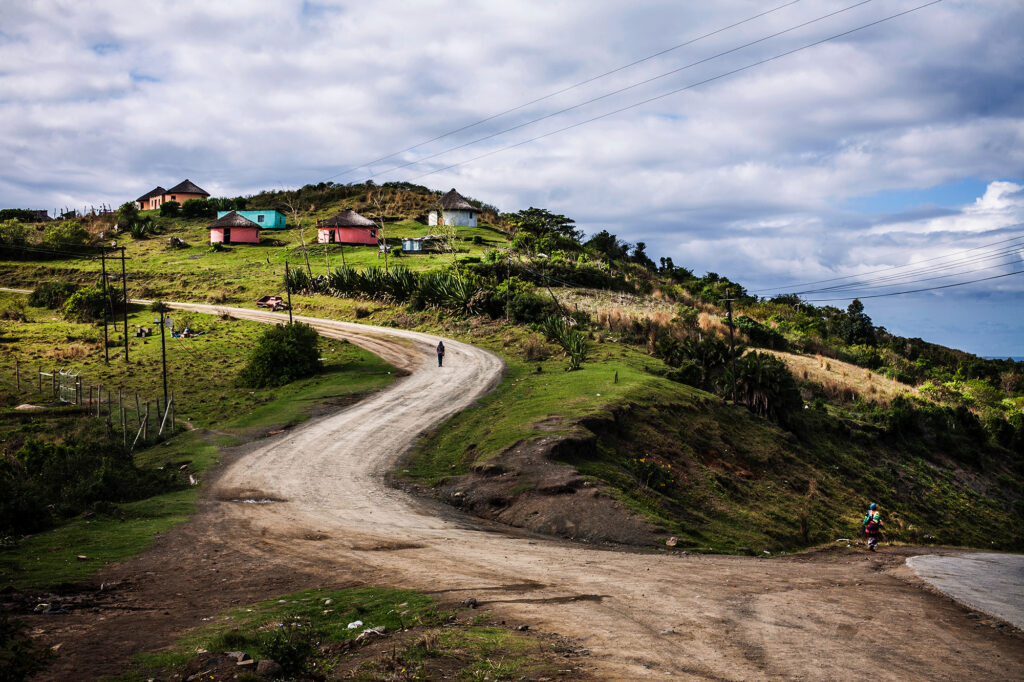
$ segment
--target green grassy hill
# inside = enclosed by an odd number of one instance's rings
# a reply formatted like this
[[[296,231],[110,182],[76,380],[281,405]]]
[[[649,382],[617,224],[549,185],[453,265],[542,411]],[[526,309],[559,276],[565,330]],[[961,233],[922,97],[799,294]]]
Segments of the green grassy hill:
[[[279,234],[264,233],[264,244],[210,250],[205,220],[152,216],[153,233],[137,240],[122,233],[117,244],[126,246],[129,293],[134,297],[220,302],[251,307],[258,296],[284,293],[284,265],[316,275],[334,275],[342,262],[355,273],[292,293],[297,312],[439,332],[488,346],[506,358],[510,370],[498,390],[424,439],[399,476],[474,513],[568,537],[660,543],[672,535],[685,548],[734,552],[786,550],[858,536],[859,515],[870,500],[883,506],[890,540],[1011,548],[1024,547],[1024,366],[1010,361],[992,361],[877,329],[860,308],[815,308],[788,296],[765,301],[748,295],[741,285],[713,272],[700,277],[664,258],[657,265],[643,248],[602,232],[585,241],[570,219],[535,208],[504,215],[481,203],[481,227],[458,229],[454,252],[390,258],[388,275],[376,248],[314,245],[316,221],[349,206],[367,215],[384,215],[388,242],[430,232],[421,220],[440,194],[419,186],[322,185],[243,198],[247,207],[285,210],[292,226]],[[0,285],[30,288],[48,280],[95,284],[101,264],[90,258],[44,259],[37,251],[20,252],[0,234]],[[737,403],[733,404],[727,317],[718,302],[727,295],[736,300]],[[101,231],[109,245],[111,217],[85,221],[94,242]],[[28,237],[44,241],[51,227],[39,226]],[[582,367],[567,372],[569,355]]]

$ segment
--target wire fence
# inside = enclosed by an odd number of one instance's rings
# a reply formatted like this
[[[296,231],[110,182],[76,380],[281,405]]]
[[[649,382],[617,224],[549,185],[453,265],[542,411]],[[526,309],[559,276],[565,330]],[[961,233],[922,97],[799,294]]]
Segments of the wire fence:
[[[175,402],[173,392],[169,392],[165,402],[159,397],[152,399],[122,388],[85,383],[80,370],[64,367],[26,366],[16,359],[13,376],[0,376],[0,381],[33,403],[47,403],[36,407],[73,407],[79,409],[67,412],[84,417],[105,418],[108,424],[122,434],[123,445],[131,452],[140,446],[148,445],[175,433]]]

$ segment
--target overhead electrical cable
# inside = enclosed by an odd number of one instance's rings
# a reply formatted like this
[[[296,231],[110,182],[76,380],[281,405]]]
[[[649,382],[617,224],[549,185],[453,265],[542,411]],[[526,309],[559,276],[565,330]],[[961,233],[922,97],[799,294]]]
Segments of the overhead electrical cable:
[[[563,114],[659,80],[710,61],[780,36],[870,3],[875,0],[861,0],[854,4],[746,43],[649,78],[645,79],[578,103],[483,136],[467,142],[392,167],[374,174],[370,177],[378,177],[394,171],[418,164],[457,150],[472,146],[505,134]]]
[[[946,254],[903,265],[887,267],[872,271],[850,275],[814,281],[789,284],[779,287],[767,287],[751,290],[751,292],[772,291],[787,291],[797,287],[808,286],[858,277],[905,268],[937,260],[945,259],[998,245],[1020,240],[1024,240],[1024,235],[1013,237],[982,245],[951,254]],[[1024,226],[1024,223],[1017,223],[999,228],[1000,229],[1014,228]]]
[[[804,45],[694,83],[666,92],[573,124],[502,147],[498,148],[463,161],[447,165],[406,179],[407,182],[425,177],[471,163],[487,157],[525,145],[635,108],[757,67],[831,41],[912,13],[944,1],[945,0],[931,0],[931,1],[840,33]]]
[[[381,162],[430,143],[434,142],[549,99],[669,53],[676,50],[758,19],[800,2],[802,0],[791,0],[791,1],[734,23],[677,44],[613,69],[513,107],[415,144],[405,149],[389,154],[342,171],[324,180],[329,180]]]
[[[913,279],[928,274],[971,265],[1006,256],[1019,255],[1024,247],[1024,243],[1016,246],[988,253],[971,258],[929,267],[912,270],[898,274],[869,279],[860,280],[813,289],[797,290],[791,290],[787,293],[798,295],[861,288],[869,285],[874,286],[887,284],[892,285],[898,285],[901,280]],[[995,267],[1006,263],[998,263],[987,267]]]
[[[885,297],[938,290],[962,286],[979,282],[998,279],[1020,274],[1024,274],[1024,269],[1012,272],[968,281],[945,285],[910,290],[863,296],[850,296],[838,298],[820,299],[807,299],[803,302],[817,302],[840,301],[850,300],[853,298],[864,299]]]
[[[898,282],[892,282],[877,284],[869,284],[832,289],[814,290],[806,292],[800,292],[796,295],[807,294],[816,294],[839,293],[845,291],[851,291],[856,292],[868,290],[891,288],[918,284],[924,282],[932,281],[989,271],[1002,267],[1015,266],[1020,263],[1024,263],[1024,258],[1014,261],[946,274]]]

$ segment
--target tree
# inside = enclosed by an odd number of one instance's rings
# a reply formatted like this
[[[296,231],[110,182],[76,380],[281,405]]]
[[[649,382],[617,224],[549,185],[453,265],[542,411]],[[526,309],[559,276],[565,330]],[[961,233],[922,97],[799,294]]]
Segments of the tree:
[[[840,321],[839,332],[845,343],[850,344],[861,343],[871,345],[875,344],[875,333],[870,317],[864,313],[864,307],[860,299],[854,299],[849,305],[845,314]]]
[[[630,245],[617,239],[616,235],[610,233],[606,230],[602,230],[590,238],[584,245],[612,260],[625,260],[628,256]]]
[[[547,209],[530,208],[504,216],[506,223],[510,225],[515,232],[524,231],[529,232],[539,237],[545,237],[553,234],[567,238],[577,243],[581,240],[583,235],[582,231],[576,228],[575,221],[563,215],[550,213]]]
[[[655,264],[649,257],[646,252],[646,244],[642,241],[635,244],[631,258],[632,261],[640,265],[646,269],[651,270],[655,270]]]
[[[117,217],[116,224],[119,231],[127,231],[139,220],[139,208],[135,202],[126,202],[120,206],[116,213]]]

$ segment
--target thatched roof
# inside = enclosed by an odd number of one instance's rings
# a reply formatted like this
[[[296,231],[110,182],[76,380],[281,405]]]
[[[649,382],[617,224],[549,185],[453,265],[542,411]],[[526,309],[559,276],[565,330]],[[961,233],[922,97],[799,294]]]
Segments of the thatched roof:
[[[233,211],[209,224],[208,228],[238,228],[242,227],[260,228],[258,224],[240,215],[235,211]]]
[[[156,188],[138,198],[136,201],[141,202],[145,201],[151,198],[151,197],[163,195],[166,191],[163,187],[157,186]]]
[[[186,194],[198,194],[206,196],[210,196],[208,192],[207,192],[187,179],[180,183],[164,193],[169,194],[175,194],[179,193]]]
[[[362,216],[350,208],[348,208],[330,218],[318,222],[317,227],[356,227],[371,228],[376,227],[376,223]]]
[[[440,199],[440,205],[443,210],[452,210],[481,212],[469,202],[453,188]]]

